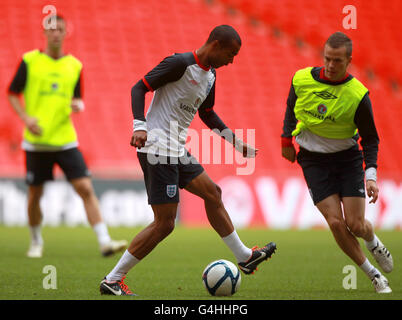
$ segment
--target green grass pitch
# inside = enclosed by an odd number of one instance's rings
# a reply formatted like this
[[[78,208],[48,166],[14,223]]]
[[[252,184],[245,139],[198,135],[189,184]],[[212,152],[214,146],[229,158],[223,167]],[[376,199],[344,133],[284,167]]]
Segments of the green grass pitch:
[[[101,296],[99,292],[99,282],[114,266],[120,257],[120,253],[112,257],[105,258],[100,255],[94,233],[89,227],[43,227],[43,234],[45,244],[44,257],[40,259],[30,259],[25,256],[29,243],[28,228],[0,226],[0,300],[86,300],[105,299],[120,300],[124,299],[147,300],[204,300],[208,299],[263,300],[326,300],[383,299],[402,300],[402,231],[382,231],[377,233],[394,256],[394,271],[386,275],[394,293],[381,295],[374,292],[372,284],[359,268],[357,268],[357,289],[343,289],[343,280],[348,274],[343,273],[343,267],[354,264],[340,250],[328,230],[285,231],[265,229],[239,229],[238,233],[246,245],[251,246],[257,245],[262,246],[274,240],[279,248],[273,258],[261,264],[254,275],[247,276],[242,273],[242,282],[239,291],[232,297],[211,297],[204,288],[201,278],[203,269],[211,261],[222,258],[235,262],[234,257],[216,233],[210,228],[185,228],[180,226],[145,259],[129,272],[125,282],[139,297],[123,297]],[[43,268],[47,265],[55,266],[57,273],[57,289],[43,289],[43,281],[47,274],[43,273]],[[113,238],[130,240],[142,228],[108,228]],[[364,247],[371,262],[376,266],[375,262]]]

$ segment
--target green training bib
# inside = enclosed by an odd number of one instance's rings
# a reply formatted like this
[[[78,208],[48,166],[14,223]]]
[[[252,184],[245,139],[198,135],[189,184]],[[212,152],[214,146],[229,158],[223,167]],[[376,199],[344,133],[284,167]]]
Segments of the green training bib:
[[[74,89],[79,78],[82,67],[81,62],[71,55],[64,56],[56,60],[43,53],[38,50],[34,50],[24,54],[23,59],[27,67],[27,77],[24,92],[25,108],[27,115],[38,118],[38,123],[42,130],[42,136],[33,135],[28,129],[24,128],[24,140],[30,143],[53,146],[61,146],[77,141],[77,135],[70,116],[72,111],[71,106],[71,101],[73,97]]]
[[[322,83],[314,79],[311,73],[312,68],[309,67],[296,72],[293,78],[293,85],[297,98],[294,110],[298,124],[292,134],[294,136],[298,135],[302,130],[306,129],[319,136],[336,139],[344,139],[353,137],[357,133],[357,128],[354,122],[355,111],[368,90],[361,82],[354,78],[344,84],[334,85]]]

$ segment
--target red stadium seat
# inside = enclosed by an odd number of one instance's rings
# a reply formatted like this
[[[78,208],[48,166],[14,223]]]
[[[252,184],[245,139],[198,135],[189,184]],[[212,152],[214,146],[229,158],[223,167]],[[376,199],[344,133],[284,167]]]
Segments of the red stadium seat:
[[[343,31],[351,36],[355,44],[359,43],[362,50],[359,54],[355,51],[356,56],[360,54],[359,59],[355,59],[356,65],[373,70],[380,76],[395,78],[395,75],[389,72],[389,68],[384,66],[384,60],[393,60],[392,54],[396,54],[400,40],[399,32],[402,28],[402,22],[398,15],[402,8],[402,3],[398,0],[388,1],[386,7],[381,0],[373,0],[368,3],[356,0],[347,3],[341,0],[326,2],[324,6],[321,1],[311,0],[296,1],[290,0],[275,1],[259,0],[249,1],[225,0],[224,3],[244,11],[246,15],[265,7],[262,19],[266,24],[281,30],[291,36],[297,37],[316,47],[321,47],[329,35],[336,31]],[[346,30],[343,25],[343,21],[347,14],[342,11],[346,5],[352,5],[356,8],[357,30]]]

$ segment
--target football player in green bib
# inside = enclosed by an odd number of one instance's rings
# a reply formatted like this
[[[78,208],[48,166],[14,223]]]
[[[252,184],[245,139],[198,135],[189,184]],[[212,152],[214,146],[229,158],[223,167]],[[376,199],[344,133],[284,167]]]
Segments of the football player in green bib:
[[[93,188],[89,171],[82,155],[78,148],[77,136],[70,116],[72,112],[78,112],[84,109],[82,98],[81,85],[82,63],[72,55],[63,53],[63,43],[66,33],[66,22],[61,16],[48,17],[56,22],[54,26],[43,31],[48,42],[45,50],[35,50],[25,53],[9,88],[8,97],[11,105],[25,125],[22,146],[26,155],[26,182],[28,186],[28,219],[31,236],[31,245],[27,253],[28,257],[37,258],[42,257],[43,251],[43,241],[41,233],[42,214],[40,204],[45,182],[53,179],[53,168],[56,163],[63,171],[66,177],[83,201],[89,223],[96,233],[102,255],[107,256],[123,249],[128,245],[125,240],[117,241],[111,239],[100,212],[99,203]],[[20,99],[21,93],[24,98],[24,105]]]
[[[352,40],[343,33],[337,32],[329,37],[324,48],[324,67],[307,68],[297,71],[293,77],[287,103],[282,136],[282,156],[293,163],[296,159],[302,169],[311,196],[315,205],[323,215],[338,245],[369,277],[378,293],[391,293],[388,280],[368,261],[356,237],[363,238],[366,246],[384,272],[391,272],[393,268],[393,260],[391,254],[375,234],[371,223],[365,219],[365,187],[372,203],[377,202],[379,190],[376,183],[377,173],[377,157],[379,140],[373,117],[372,108],[367,89],[361,82],[346,71],[352,59]],[[293,135],[300,148],[297,154],[292,141]],[[358,141],[360,137],[363,150],[359,150]]]

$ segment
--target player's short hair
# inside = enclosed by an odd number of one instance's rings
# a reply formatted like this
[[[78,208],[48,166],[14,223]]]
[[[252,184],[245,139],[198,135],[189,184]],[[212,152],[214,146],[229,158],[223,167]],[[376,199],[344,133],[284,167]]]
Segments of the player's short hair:
[[[221,25],[216,27],[211,31],[211,32],[208,38],[207,43],[210,43],[216,40],[223,46],[227,46],[232,45],[233,40],[237,41],[240,46],[242,43],[240,36],[234,28],[228,25]]]
[[[339,31],[334,33],[328,38],[328,39],[325,44],[330,46],[332,48],[336,49],[341,47],[344,46],[346,47],[346,54],[349,58],[352,54],[353,45],[352,44],[352,40],[345,34]]]

